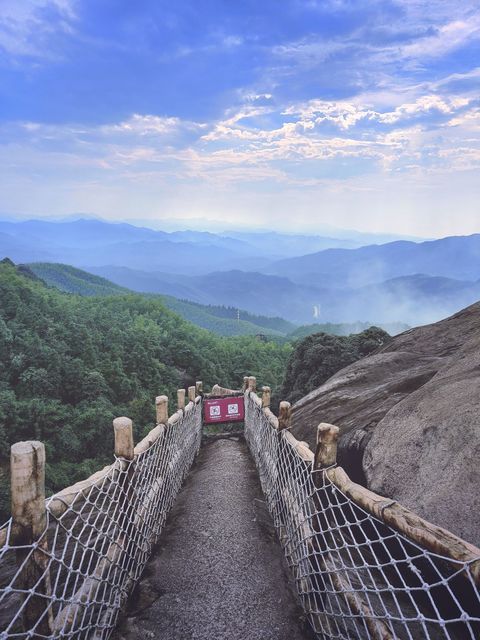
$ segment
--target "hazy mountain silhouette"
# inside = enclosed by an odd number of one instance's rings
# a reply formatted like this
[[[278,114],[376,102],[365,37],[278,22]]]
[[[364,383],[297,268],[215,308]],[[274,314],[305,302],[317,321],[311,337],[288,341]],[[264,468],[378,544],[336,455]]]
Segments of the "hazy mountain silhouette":
[[[124,223],[111,223],[94,219],[80,219],[61,222],[34,220],[19,222],[0,221],[0,257],[8,256],[15,261],[27,261],[46,260],[71,264],[77,267],[111,265],[122,266],[148,271],[162,271],[176,273],[207,273],[213,270],[237,268],[247,270],[264,268],[271,262],[285,256],[299,255],[333,246],[351,246],[351,241],[318,236],[252,233],[233,233],[232,237],[224,233],[214,233],[190,230],[168,232],[155,230]]]
[[[301,324],[313,322],[344,322],[371,321],[387,323],[401,321],[410,325],[426,323],[440,319],[480,299],[480,282],[472,282],[419,274],[392,279],[385,282],[358,288],[335,288],[311,284],[304,286],[293,282],[287,278],[253,272],[231,271],[195,276],[143,272],[117,267],[89,268],[92,273],[105,277],[119,285],[138,291],[167,294],[205,304],[218,304],[243,308],[251,313],[266,315],[279,315],[292,322]]]
[[[419,243],[401,241],[380,245],[372,245],[354,249],[333,249],[278,261],[265,270],[271,274],[288,276],[292,280],[300,282],[326,281],[332,284],[357,287],[380,282],[398,277],[421,273],[433,276],[440,276],[463,280],[478,280],[480,276],[480,233],[468,236],[457,236]]]

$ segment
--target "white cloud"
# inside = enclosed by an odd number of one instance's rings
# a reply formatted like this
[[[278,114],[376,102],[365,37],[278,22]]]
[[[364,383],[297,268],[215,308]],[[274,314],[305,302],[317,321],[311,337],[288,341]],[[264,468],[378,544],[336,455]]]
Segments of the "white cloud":
[[[41,58],[50,58],[52,54],[47,42],[56,32],[73,33],[73,26],[76,19],[75,9],[77,0],[3,0],[0,9],[0,47],[11,57],[31,56]],[[54,9],[57,14],[57,19],[46,18],[45,9]]]
[[[448,121],[447,126],[456,127],[462,127],[468,130],[480,130],[480,108],[476,107],[467,111],[462,114],[455,117]]]
[[[412,43],[400,47],[400,52],[403,57],[420,59],[426,57],[437,57],[442,56],[451,51],[464,45],[469,41],[480,38],[480,14],[477,13],[462,20],[454,20],[440,26],[435,34],[421,38]]]
[[[133,114],[128,120],[115,124],[105,125],[100,128],[101,132],[106,134],[113,133],[127,133],[141,136],[154,135],[164,135],[177,131],[182,121],[176,117],[163,117],[152,115]]]
[[[451,114],[459,109],[468,105],[470,100],[468,98],[460,97],[443,98],[437,95],[427,95],[420,97],[412,103],[406,103],[396,107],[393,111],[384,113],[378,114],[378,118],[379,122],[391,124],[399,121],[404,120],[419,114],[435,111],[444,114]]]
[[[466,132],[478,124],[479,109],[462,95],[415,94],[420,87],[412,87],[408,93],[410,100],[401,102],[401,93],[392,97],[398,103],[389,107],[375,105],[375,94],[370,94],[370,105],[364,102],[365,95],[349,101],[312,100],[280,108],[268,95],[268,104],[258,103],[257,97],[265,98],[262,92],[246,94],[243,106],[228,110],[222,119],[208,124],[189,121],[176,117],[137,113],[122,121],[98,126],[68,125],[57,126],[31,122],[20,123],[25,154],[31,148],[60,155],[63,149],[66,164],[72,164],[77,156],[81,163],[114,174],[120,172],[128,180],[145,183],[151,180],[171,179],[179,181],[201,180],[223,184],[240,182],[308,186],[324,183],[324,175],[331,175],[330,166],[339,183],[347,183],[351,172],[358,174],[374,172],[380,177],[399,171],[414,176],[444,169],[448,163],[462,170],[476,162],[476,151],[468,151],[462,163],[454,148],[475,149],[475,145],[465,142]],[[436,113],[441,117],[434,121],[416,116]]]

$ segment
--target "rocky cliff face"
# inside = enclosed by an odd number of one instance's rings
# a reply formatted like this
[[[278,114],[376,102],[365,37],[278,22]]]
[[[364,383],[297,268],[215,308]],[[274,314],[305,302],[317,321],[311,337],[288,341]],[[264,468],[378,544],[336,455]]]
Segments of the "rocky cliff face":
[[[339,461],[355,480],[365,484],[374,491],[397,500],[429,520],[449,529],[474,544],[480,544],[480,302],[443,321],[407,331],[373,354],[341,370],[320,387],[294,404],[292,423],[295,437],[308,441],[314,449],[316,425],[322,421],[338,425],[341,430]]]

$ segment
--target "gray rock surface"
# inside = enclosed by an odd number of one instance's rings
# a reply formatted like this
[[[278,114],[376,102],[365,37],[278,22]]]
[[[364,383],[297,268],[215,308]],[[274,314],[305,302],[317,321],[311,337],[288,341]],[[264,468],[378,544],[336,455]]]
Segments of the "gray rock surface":
[[[149,563],[137,590],[129,604],[129,612],[114,636],[115,640],[143,640],[149,638],[168,640],[301,640],[313,637],[304,627],[303,615],[288,584],[282,551],[270,528],[268,512],[262,506],[262,496],[256,469],[244,442],[232,440],[218,440],[203,447],[170,515],[158,550]]]
[[[376,492],[397,500],[429,520],[449,529],[469,541],[480,545],[480,302],[443,321],[407,331],[373,354],[341,370],[323,385],[300,400],[293,406],[292,429],[297,438],[308,441],[314,449],[316,425],[322,421],[337,424],[341,430],[339,461],[355,480],[363,483]]]

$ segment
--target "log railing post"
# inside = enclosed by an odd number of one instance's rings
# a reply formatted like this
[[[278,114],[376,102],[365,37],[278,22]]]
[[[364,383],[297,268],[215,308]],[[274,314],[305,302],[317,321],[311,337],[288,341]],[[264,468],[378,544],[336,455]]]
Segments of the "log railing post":
[[[189,386],[188,389],[188,398],[189,402],[194,402],[196,397],[196,387],[194,386]]]
[[[248,379],[248,390],[251,391],[255,392],[256,390],[256,377],[254,376],[249,376]]]
[[[196,381],[195,388],[196,394],[197,396],[202,395],[203,391],[203,382],[201,381]]]
[[[185,407],[185,395],[186,397],[185,389],[182,388],[177,390],[177,406],[178,410],[183,410]]]
[[[115,447],[115,457],[122,458],[128,460],[132,460],[134,456],[133,424],[131,419],[124,417],[118,417],[113,420]]]
[[[271,388],[268,386],[263,386],[262,389],[262,407],[264,408],[268,408],[270,407],[271,399]]]
[[[167,424],[168,420],[168,396],[164,395],[160,395],[162,396],[157,396],[155,401],[156,407],[156,424]]]
[[[34,550],[26,548],[18,549],[16,555],[18,565],[23,566],[20,576],[21,588],[27,590],[25,597],[26,601],[23,611],[24,631],[34,630],[34,638],[37,634],[50,636],[53,628],[53,614],[49,598],[51,594],[47,531],[47,515],[45,505],[45,448],[42,442],[35,441],[14,443],[11,448],[11,492],[12,538],[15,545],[26,547],[35,543],[38,544]],[[35,587],[35,593],[27,592]]]
[[[249,387],[249,378],[248,376],[244,376],[243,381],[243,386],[242,388],[245,393]]]
[[[324,469],[335,465],[337,457],[337,444],[339,429],[337,426],[326,423],[320,423],[317,428],[317,445],[315,454],[314,469],[317,470]]]
[[[281,401],[279,405],[278,428],[279,432],[290,427],[291,417],[291,406],[289,402],[285,401]]]

